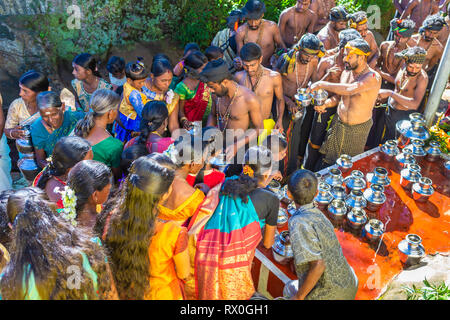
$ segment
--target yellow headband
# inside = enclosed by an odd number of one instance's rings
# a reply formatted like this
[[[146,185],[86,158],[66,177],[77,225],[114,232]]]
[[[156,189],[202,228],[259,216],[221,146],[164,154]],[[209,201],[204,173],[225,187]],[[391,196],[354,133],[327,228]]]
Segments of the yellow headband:
[[[357,23],[351,20],[349,21],[351,21],[350,26],[350,28],[352,28],[356,29],[357,25],[358,23],[358,25],[362,25],[366,23],[368,23],[366,22],[368,21],[366,17],[365,19]]]
[[[345,47],[345,49],[350,49],[349,54],[354,54],[362,56],[369,56],[370,54],[370,52],[366,53],[359,49],[354,47],[349,44],[348,43]]]
[[[305,52],[309,54],[316,55],[320,58],[324,56],[325,53],[323,51],[319,50],[315,50],[307,48],[303,48],[301,49],[305,51]]]

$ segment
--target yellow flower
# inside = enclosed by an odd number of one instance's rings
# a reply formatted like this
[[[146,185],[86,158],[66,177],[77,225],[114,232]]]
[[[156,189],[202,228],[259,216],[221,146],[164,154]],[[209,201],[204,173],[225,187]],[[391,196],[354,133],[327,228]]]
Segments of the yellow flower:
[[[243,168],[243,172],[244,174],[250,176],[248,177],[252,177],[254,176],[254,172],[252,168],[250,166],[246,165]]]

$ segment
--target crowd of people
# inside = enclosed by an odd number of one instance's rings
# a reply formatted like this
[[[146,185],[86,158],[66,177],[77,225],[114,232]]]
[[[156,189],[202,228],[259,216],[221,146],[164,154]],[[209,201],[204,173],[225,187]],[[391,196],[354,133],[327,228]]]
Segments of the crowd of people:
[[[362,11],[351,14],[332,0],[301,0],[281,13],[278,23],[264,19],[264,1],[248,0],[243,9],[230,12],[226,28],[220,31],[204,51],[195,43],[186,44],[182,60],[173,65],[165,53],[155,55],[150,65],[142,57],[127,63],[122,57],[112,56],[107,63],[108,81],[100,77],[98,60],[87,52],[73,58],[72,106],[64,93],[54,92],[44,71],[29,70],[19,79],[20,97],[10,104],[5,120],[0,112],[0,299],[144,299],[148,300],[265,299],[256,289],[250,272],[257,245],[270,249],[274,242],[280,201],[268,187],[273,179],[287,185],[287,194],[298,208],[288,222],[299,289],[292,299],[355,299],[358,280],[343,254],[331,223],[312,203],[319,184],[314,172],[332,165],[343,154],[354,156],[395,137],[395,123],[422,109],[449,35],[449,6],[446,0],[440,7],[430,0],[394,1],[398,15],[391,20],[392,39],[378,45],[374,35],[368,28],[367,14]],[[11,161],[6,138],[16,140],[31,139],[37,164],[41,171],[26,189],[13,190],[11,183]],[[327,99],[320,106],[315,99],[303,108],[297,95],[301,90],[313,97],[320,89],[327,92]]]

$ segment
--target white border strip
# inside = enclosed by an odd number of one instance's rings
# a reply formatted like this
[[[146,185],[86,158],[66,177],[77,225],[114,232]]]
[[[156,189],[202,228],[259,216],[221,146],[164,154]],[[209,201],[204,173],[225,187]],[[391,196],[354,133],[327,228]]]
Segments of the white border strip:
[[[377,147],[360,154],[353,157],[352,158],[352,162],[355,162],[361,159],[369,156],[379,151],[380,151],[380,147]],[[323,176],[328,173],[329,170],[338,167],[337,164],[334,164],[334,165],[321,170],[317,172],[319,174]]]
[[[292,280],[284,274],[278,267],[263,254],[257,249],[256,248],[255,255],[261,262],[264,266],[265,266],[276,276],[285,284],[290,281]]]

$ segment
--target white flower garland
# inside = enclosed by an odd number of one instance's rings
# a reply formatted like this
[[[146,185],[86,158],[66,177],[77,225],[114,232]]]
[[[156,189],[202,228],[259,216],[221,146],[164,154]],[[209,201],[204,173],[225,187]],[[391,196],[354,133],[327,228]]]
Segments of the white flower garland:
[[[54,192],[57,193],[61,194],[61,199],[64,206],[64,208],[60,210],[60,213],[63,218],[74,226],[76,227],[77,226],[76,215],[76,206],[77,198],[74,191],[69,187],[67,186],[66,185],[62,191],[59,187],[54,188]]]
[[[167,104],[170,105],[172,103],[174,96],[174,92],[171,88],[166,94],[166,99],[165,99]]]

